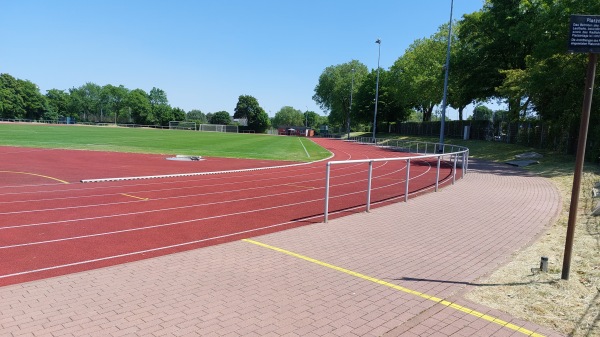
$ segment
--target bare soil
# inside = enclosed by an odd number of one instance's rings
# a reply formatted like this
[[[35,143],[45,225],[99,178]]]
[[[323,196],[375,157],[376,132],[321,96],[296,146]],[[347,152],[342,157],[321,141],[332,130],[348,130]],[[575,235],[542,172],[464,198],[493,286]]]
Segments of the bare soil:
[[[483,285],[465,295],[467,299],[501,310],[516,317],[548,327],[558,332],[573,336],[600,336],[600,216],[593,217],[591,213],[597,205],[600,199],[592,197],[592,189],[600,180],[600,173],[597,167],[586,168],[582,180],[572,256],[568,281],[562,279],[563,258],[573,180],[573,174],[554,175],[550,178],[563,195],[563,209],[559,217],[539,239],[530,246],[514,254],[508,263],[481,281]],[[548,273],[540,272],[540,261],[542,256],[549,257]]]

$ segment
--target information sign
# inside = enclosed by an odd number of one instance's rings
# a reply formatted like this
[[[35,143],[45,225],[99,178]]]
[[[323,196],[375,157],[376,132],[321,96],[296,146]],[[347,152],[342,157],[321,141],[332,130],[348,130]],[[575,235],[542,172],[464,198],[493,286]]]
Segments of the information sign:
[[[600,53],[600,15],[571,15],[570,26],[569,42],[568,51],[576,53]]]

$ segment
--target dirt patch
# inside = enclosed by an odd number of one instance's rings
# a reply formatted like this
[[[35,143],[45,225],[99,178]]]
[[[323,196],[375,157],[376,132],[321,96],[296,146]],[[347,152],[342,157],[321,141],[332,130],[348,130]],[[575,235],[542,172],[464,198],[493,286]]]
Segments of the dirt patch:
[[[468,299],[503,311],[512,315],[550,328],[556,331],[573,336],[600,336],[600,218],[591,216],[591,212],[595,203],[589,191],[600,176],[598,171],[586,170],[583,176],[579,204],[578,220],[576,226],[569,281],[562,280],[561,275],[573,175],[558,176],[552,179],[563,197],[563,211],[554,225],[531,246],[515,254],[510,262],[479,283],[484,285],[465,295]],[[541,256],[549,256],[548,273],[539,272]]]

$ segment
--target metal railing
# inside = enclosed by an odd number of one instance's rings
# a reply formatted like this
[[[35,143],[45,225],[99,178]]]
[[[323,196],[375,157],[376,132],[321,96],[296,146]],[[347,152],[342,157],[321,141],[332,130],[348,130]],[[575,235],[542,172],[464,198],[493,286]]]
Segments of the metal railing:
[[[416,156],[411,156],[357,160],[335,161],[329,161],[326,165],[325,199],[324,222],[328,222],[330,191],[330,187],[331,165],[342,165],[362,163],[368,163],[368,174],[366,200],[366,212],[370,212],[371,202],[371,195],[373,175],[373,163],[379,162],[398,161],[406,161],[406,171],[404,189],[404,201],[408,203],[410,178],[410,167],[411,161],[435,158],[437,162],[436,169],[435,192],[439,191],[440,175],[440,169],[442,162],[448,163],[452,163],[452,185],[456,180],[456,171],[459,159],[462,170],[461,178],[463,179],[468,169],[468,159],[469,149],[461,146],[413,141],[408,141],[389,139],[357,138],[352,138],[347,141],[352,141],[364,144],[372,144],[377,146],[390,148],[395,151],[421,154]]]

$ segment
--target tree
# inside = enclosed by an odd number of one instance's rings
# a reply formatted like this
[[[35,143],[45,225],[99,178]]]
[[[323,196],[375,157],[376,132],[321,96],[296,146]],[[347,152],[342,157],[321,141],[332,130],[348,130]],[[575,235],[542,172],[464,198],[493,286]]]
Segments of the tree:
[[[423,121],[430,121],[432,116],[433,109],[435,105],[441,102],[443,94],[444,70],[446,54],[448,25],[441,27],[434,35],[429,38],[416,40],[398,60],[392,65],[391,70],[398,77],[402,79],[401,89],[400,92],[410,106],[422,112],[423,114]]]
[[[150,102],[152,115],[154,116],[158,124],[165,126],[171,121],[175,120],[171,106],[169,105],[166,93],[161,89],[153,87],[149,93],[148,96]],[[180,119],[181,121],[184,117]]]
[[[231,124],[232,120],[230,114],[226,111],[220,111],[216,112],[211,116],[210,123],[211,124],[227,125]]]
[[[79,119],[85,121],[89,121],[93,120],[98,121],[101,113],[100,100],[101,87],[94,83],[88,82],[77,88],[72,88],[68,90],[71,97],[69,109],[69,114],[72,116],[79,116]]]
[[[152,106],[163,105],[169,105],[166,93],[164,90],[154,87],[153,87],[150,91],[148,95],[149,97],[150,103]]]
[[[174,121],[177,120],[174,115],[172,107],[168,105],[160,104],[161,105],[157,105],[152,108],[153,113],[156,117],[158,124],[164,126],[168,126],[170,121]],[[181,120],[184,118],[180,119]]]
[[[276,113],[273,119],[273,126],[277,127],[292,126],[301,126],[305,124],[305,117],[303,113],[299,110],[297,110],[290,106],[284,106]]]
[[[186,120],[191,120],[199,122],[200,124],[207,123],[208,123],[208,119],[207,119],[206,115],[199,110],[198,109],[194,109],[186,113]]]
[[[585,55],[577,54],[566,54],[564,50],[567,43],[569,18],[570,14],[597,14],[600,10],[600,3],[581,0],[563,1],[538,0],[527,2],[523,1],[521,5],[525,11],[533,13],[534,18],[527,33],[531,35],[531,52],[526,56],[524,69],[504,70],[505,80],[498,90],[507,96],[511,94],[524,97],[520,111],[523,117],[532,109],[542,118],[547,121],[554,122],[563,126],[570,125],[575,131],[579,123],[584,82],[584,75],[587,59]],[[591,125],[599,125],[593,119],[600,114],[592,114]],[[592,104],[593,110],[600,112],[599,104]],[[600,102],[596,96],[596,102]]]
[[[60,117],[77,117],[75,116],[70,116],[68,109],[70,102],[71,97],[68,93],[63,90],[55,89],[47,90],[46,96],[47,106],[47,111],[45,114],[44,119],[56,120]]]
[[[341,126],[347,125],[347,120],[349,116],[351,123],[355,122],[358,115],[356,109],[352,108],[352,115],[349,114],[350,110],[350,102],[351,90],[354,89],[353,95],[357,93],[362,82],[368,75],[368,68],[363,64],[356,60],[351,61],[343,64],[327,67],[322,73],[319,78],[318,83],[314,90],[313,100],[328,114],[329,121],[332,125]]]
[[[26,119],[38,119],[42,118],[46,110],[46,98],[41,94],[38,86],[32,82],[25,80],[18,80],[20,88],[20,93],[26,113]]]
[[[7,119],[24,118],[26,113],[22,98],[19,93],[19,84],[17,79],[10,75],[4,73],[0,75],[0,116]]]
[[[16,86],[17,88],[16,79],[12,76],[3,72],[0,76],[0,118],[10,119],[14,118],[18,114],[25,114],[16,93]]]
[[[138,124],[147,125],[151,125],[156,124],[157,121],[152,112],[152,111],[148,94],[142,89],[134,89],[127,94],[126,104],[131,113],[131,117],[134,123]]]
[[[485,83],[477,83],[473,78],[473,68],[476,67],[479,61],[470,49],[472,47],[458,38],[458,32],[461,28],[461,21],[454,24],[451,37],[452,42],[449,74],[448,93],[448,105],[458,110],[458,118],[461,122],[464,119],[463,112],[468,105],[479,99],[477,95],[480,86],[485,86]]]
[[[473,113],[472,119],[475,120],[485,120],[490,121],[493,119],[494,113],[491,109],[487,107],[482,105],[479,105],[474,108]]]
[[[8,74],[0,74],[0,114],[3,118],[30,119],[38,119],[42,117],[46,110],[46,98],[41,94],[37,85],[29,81],[17,79]]]
[[[506,121],[524,120],[534,113],[546,123],[547,129],[568,132],[573,139],[577,138],[579,118],[581,109],[586,57],[580,54],[570,55],[564,52],[568,41],[569,15],[574,14],[596,14],[600,12],[600,1],[578,0],[487,0],[482,10],[464,17],[458,34],[460,45],[466,46],[469,62],[470,74],[468,82],[476,85],[469,86],[470,95],[481,100],[494,97],[503,99],[508,103],[509,111]],[[590,122],[590,136],[600,133],[600,98],[594,97]],[[586,151],[591,156],[598,156],[592,152],[596,147],[592,147],[592,151]],[[569,143],[575,146],[577,142],[573,141]]]
[[[406,102],[401,101],[404,97],[398,93],[399,78],[391,71],[380,70],[378,106],[377,113],[377,120],[378,124],[386,123],[389,124],[406,120],[409,116],[409,110]],[[354,98],[353,106],[355,122],[367,124],[373,122],[374,117],[377,74],[376,70],[374,70],[364,78]]]
[[[173,121],[184,121],[186,118],[186,114],[184,110],[178,107],[174,107],[171,111],[172,114],[171,119]]]
[[[308,127],[315,129],[319,129],[319,126],[327,124],[327,120],[325,116],[322,116],[313,111],[305,111],[303,114],[303,118],[307,123]]]
[[[248,127],[258,133],[262,133],[266,131],[270,125],[270,120],[264,109],[259,106],[257,99],[249,95],[240,95],[234,111],[234,118],[238,119],[243,118],[247,119],[248,123]]]
[[[110,115],[114,116],[114,120],[115,124],[118,123],[118,117],[122,111],[125,107],[126,100],[129,90],[122,85],[117,87],[110,84],[108,84],[101,88],[100,97],[102,107],[104,111],[104,116],[108,116]]]
[[[522,90],[497,90],[503,86],[507,73],[517,74],[526,68],[526,57],[531,53],[536,36],[530,33],[535,30],[535,10],[526,4],[541,1],[521,0],[487,0],[482,10],[478,12],[464,16],[458,36],[461,41],[473,55],[468,58],[472,60],[471,78],[475,83],[482,84],[473,95],[482,100],[494,97],[506,98],[512,120],[517,120],[521,111],[526,110],[529,101]]]

